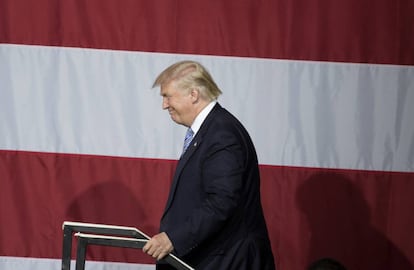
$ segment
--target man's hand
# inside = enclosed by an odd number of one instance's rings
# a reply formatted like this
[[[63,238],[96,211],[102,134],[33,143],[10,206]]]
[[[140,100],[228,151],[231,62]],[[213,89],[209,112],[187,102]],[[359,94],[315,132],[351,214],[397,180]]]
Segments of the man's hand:
[[[163,232],[153,236],[146,244],[143,248],[143,252],[149,255],[158,260],[160,260],[173,251],[173,247],[172,243],[165,232]]]

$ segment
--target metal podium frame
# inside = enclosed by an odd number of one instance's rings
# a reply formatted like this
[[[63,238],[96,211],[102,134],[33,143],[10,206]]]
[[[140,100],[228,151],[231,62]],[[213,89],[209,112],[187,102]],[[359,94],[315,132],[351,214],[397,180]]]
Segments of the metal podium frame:
[[[99,245],[116,247],[141,249],[150,238],[150,237],[145,234],[136,228],[132,227],[87,223],[65,221],[62,226],[63,232],[62,265],[61,270],[70,270],[72,245],[72,236],[74,235],[78,238],[77,245],[76,266],[76,270],[84,270],[85,266],[86,253],[88,245]],[[195,270],[193,268],[174,255],[173,254],[169,254],[162,260],[180,270]]]

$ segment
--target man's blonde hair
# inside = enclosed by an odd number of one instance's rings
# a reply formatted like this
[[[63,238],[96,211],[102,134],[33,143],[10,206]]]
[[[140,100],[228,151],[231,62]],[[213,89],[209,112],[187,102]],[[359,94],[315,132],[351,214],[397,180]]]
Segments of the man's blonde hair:
[[[209,73],[206,68],[199,63],[194,61],[180,61],[170,66],[163,71],[156,79],[153,85],[153,87],[165,85],[173,81],[180,90],[187,90],[198,89],[202,98],[210,101],[218,98],[218,97],[222,92],[218,87]]]

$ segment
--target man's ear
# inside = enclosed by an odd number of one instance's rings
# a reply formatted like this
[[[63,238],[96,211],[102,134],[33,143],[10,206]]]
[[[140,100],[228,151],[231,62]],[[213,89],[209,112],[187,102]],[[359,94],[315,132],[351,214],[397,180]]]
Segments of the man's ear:
[[[194,103],[198,102],[200,98],[200,93],[198,89],[197,88],[193,88],[190,93],[193,104]]]

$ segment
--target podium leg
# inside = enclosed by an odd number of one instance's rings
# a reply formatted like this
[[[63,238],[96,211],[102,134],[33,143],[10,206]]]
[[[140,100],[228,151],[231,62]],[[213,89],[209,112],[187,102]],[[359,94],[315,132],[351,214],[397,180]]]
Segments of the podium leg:
[[[87,239],[81,238],[79,238],[78,241],[77,251],[76,264],[76,270],[85,270],[86,250],[88,242]]]
[[[61,270],[70,270],[71,263],[71,259],[72,239],[72,235],[73,231],[72,228],[68,227],[64,227],[63,232],[63,239],[62,258],[62,266]]]

